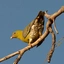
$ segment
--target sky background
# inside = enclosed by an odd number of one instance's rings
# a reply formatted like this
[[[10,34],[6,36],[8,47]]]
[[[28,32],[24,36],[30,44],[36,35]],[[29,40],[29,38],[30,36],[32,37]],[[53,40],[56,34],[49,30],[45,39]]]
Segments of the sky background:
[[[48,10],[49,15],[50,14],[54,14],[53,13],[60,9],[60,7],[64,5],[64,0],[47,0],[49,1],[45,0],[0,0],[0,58],[1,58],[7,55],[17,51],[25,47],[26,45],[27,47],[27,44],[17,39],[12,39],[11,41],[10,37],[15,30],[20,30],[24,29],[27,24],[28,26],[28,22],[29,24],[37,15],[40,10],[44,11],[47,10]],[[18,64],[44,64],[43,62],[45,61],[47,54],[49,51],[51,47],[52,42],[52,38],[50,34],[45,40],[41,46],[37,48],[35,47],[33,48],[29,51],[28,51],[24,54],[22,58]],[[62,43],[62,45],[57,48],[56,49],[54,53],[50,64],[64,64],[64,43]],[[64,25],[64,14],[60,15],[58,18],[57,16],[56,22],[57,28],[59,32],[58,36],[56,33],[57,40],[56,38],[57,41],[64,36],[64,31],[63,33]],[[17,56],[14,57],[0,63],[1,64],[12,64],[16,58]],[[45,17],[45,25],[47,21],[47,20]]]

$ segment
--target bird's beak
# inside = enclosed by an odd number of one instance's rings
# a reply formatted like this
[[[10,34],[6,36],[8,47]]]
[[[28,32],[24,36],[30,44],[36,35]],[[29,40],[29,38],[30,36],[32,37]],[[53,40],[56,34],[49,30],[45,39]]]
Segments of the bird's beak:
[[[10,38],[11,39],[13,39],[12,35]]]
[[[12,35],[10,38],[11,39],[13,39]]]
[[[15,35],[13,35],[9,38],[11,39],[16,38]]]
[[[10,38],[11,39],[15,38],[13,34]]]

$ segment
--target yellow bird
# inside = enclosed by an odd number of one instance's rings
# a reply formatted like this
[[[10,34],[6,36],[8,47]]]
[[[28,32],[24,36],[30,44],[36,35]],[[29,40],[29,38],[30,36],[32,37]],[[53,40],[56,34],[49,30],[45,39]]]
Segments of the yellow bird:
[[[24,30],[17,30],[14,32],[13,33],[11,37],[11,40],[13,38],[17,38],[24,42],[28,43],[28,45],[30,45],[34,42],[41,36],[44,29],[44,16],[45,12],[40,11],[35,19],[27,26],[26,27]],[[37,47],[41,45],[42,41],[38,44],[37,43]]]

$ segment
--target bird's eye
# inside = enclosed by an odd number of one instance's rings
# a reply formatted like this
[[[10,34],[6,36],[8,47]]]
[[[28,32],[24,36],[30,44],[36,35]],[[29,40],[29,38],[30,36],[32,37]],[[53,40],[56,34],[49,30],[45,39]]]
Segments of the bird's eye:
[[[16,32],[12,33],[15,34],[16,34]]]

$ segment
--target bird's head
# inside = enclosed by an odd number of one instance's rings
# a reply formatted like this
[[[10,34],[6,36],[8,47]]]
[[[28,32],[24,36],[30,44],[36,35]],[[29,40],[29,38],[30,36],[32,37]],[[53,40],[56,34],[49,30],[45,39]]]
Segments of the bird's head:
[[[20,30],[16,30],[18,31],[13,32],[11,37],[10,38],[10,39],[17,38],[21,37],[22,33],[22,31]]]

